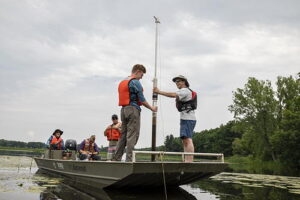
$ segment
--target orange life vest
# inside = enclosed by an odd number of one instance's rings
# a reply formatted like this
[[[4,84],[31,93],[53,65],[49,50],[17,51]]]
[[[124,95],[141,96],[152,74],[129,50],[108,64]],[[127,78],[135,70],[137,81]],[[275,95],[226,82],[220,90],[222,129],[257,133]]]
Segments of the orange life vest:
[[[121,135],[120,131],[119,129],[115,129],[111,127],[113,126],[112,124],[110,129],[108,128],[105,133],[105,137],[106,136],[108,141],[118,141]]]
[[[119,106],[125,106],[130,105],[130,93],[129,84],[131,80],[136,79],[131,76],[126,79],[120,82],[118,89],[119,97]],[[142,105],[142,103],[138,100],[140,99],[137,99],[138,105]]]
[[[90,143],[89,139],[86,139],[85,142],[84,151],[88,151],[92,153],[94,153],[95,152],[94,147],[95,146],[94,143]]]
[[[55,144],[56,142],[60,142],[57,144],[57,148],[60,149],[61,149],[62,145],[62,138],[61,137],[57,138],[54,136],[53,136],[51,141],[50,144]]]

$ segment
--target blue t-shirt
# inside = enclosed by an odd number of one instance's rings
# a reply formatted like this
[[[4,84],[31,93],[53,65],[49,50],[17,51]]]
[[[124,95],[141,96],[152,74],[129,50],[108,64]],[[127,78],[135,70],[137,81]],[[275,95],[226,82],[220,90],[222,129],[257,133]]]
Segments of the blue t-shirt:
[[[139,100],[141,102],[145,102],[146,100],[143,94],[143,89],[141,83],[136,79],[132,79],[129,84],[130,96],[130,105],[134,106],[139,110],[141,110],[140,106],[138,104],[137,100]]]

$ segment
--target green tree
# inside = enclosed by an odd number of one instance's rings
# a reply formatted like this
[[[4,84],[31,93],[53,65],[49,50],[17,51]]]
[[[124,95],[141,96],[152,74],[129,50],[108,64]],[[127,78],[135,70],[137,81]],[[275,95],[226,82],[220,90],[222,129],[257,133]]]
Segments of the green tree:
[[[247,147],[247,151],[251,152],[255,157],[265,160],[271,159],[276,160],[276,156],[269,140],[277,129],[276,116],[277,106],[277,102],[275,98],[273,89],[272,89],[270,81],[260,81],[254,78],[249,78],[243,89],[239,88],[233,94],[233,104],[229,106],[229,110],[234,113],[234,117],[237,122],[241,122],[244,126],[245,134],[243,135],[241,143],[247,144],[242,148]]]
[[[300,72],[298,78],[288,77],[277,77],[277,87],[278,109],[278,122],[279,128],[272,137],[271,140],[273,147],[281,162],[285,163],[292,167],[297,167],[299,171],[300,169],[300,110]]]
[[[175,138],[172,134],[167,136],[166,136],[164,144],[165,146],[166,151],[175,152],[179,152],[183,151],[182,143],[180,138],[179,137]]]
[[[28,148],[45,148],[46,147],[44,143],[40,142],[28,142],[27,145]]]
[[[240,138],[242,134],[238,131],[233,129],[235,122],[233,121],[229,121],[226,125],[222,125],[219,127],[214,129],[206,130],[199,132],[194,134],[193,139],[194,146],[196,152],[209,152],[222,153],[226,156],[234,155],[233,154],[232,143],[236,138]]]

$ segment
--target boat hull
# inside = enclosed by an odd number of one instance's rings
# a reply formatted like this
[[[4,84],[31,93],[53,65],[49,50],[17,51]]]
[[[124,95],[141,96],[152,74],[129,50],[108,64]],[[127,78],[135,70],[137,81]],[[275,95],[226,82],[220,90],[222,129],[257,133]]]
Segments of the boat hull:
[[[140,187],[144,188],[153,187],[160,187],[165,184],[169,187],[177,187],[180,185],[191,183],[204,178],[215,175],[223,171],[227,165],[226,163],[208,162],[193,163],[171,162],[119,162],[97,161],[84,161],[64,160],[60,160],[39,158],[35,158],[38,168],[47,172],[69,178],[76,182],[84,183],[85,185],[89,185],[100,188],[117,188]]]

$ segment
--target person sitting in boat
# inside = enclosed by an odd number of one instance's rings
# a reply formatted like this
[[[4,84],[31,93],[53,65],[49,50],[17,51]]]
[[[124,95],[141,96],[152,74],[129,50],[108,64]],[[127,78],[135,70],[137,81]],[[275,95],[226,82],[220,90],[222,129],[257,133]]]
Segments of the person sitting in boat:
[[[63,135],[63,131],[59,129],[56,129],[53,133],[48,140],[46,144],[48,149],[53,150],[63,150],[64,148],[64,142],[62,138],[61,137],[62,133]]]
[[[119,139],[121,135],[121,127],[122,123],[118,121],[118,117],[115,113],[113,116],[112,114],[112,124],[107,127],[104,132],[104,136],[106,136],[109,143],[107,155],[107,160],[111,160],[116,150],[116,146]]]
[[[96,137],[97,136],[93,135],[91,137],[82,141],[79,148],[79,154],[80,152],[79,159],[82,160],[87,160],[85,159],[92,160],[100,160],[100,156],[98,156],[99,152],[99,149],[96,143],[95,144]]]

